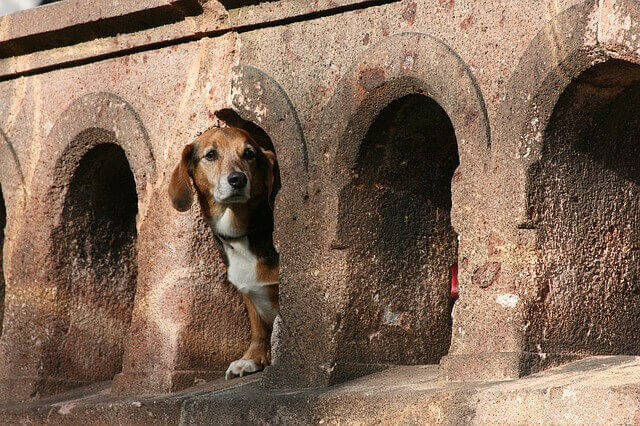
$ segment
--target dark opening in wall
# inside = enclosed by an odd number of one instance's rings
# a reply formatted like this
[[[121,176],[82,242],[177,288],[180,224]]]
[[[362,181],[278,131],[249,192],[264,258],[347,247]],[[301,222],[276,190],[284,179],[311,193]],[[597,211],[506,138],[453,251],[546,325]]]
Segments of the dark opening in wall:
[[[355,170],[355,178],[344,189],[340,195],[339,228],[347,249],[349,300],[341,320],[343,334],[338,357],[338,364],[420,364],[437,363],[448,350],[451,336],[450,307],[451,266],[457,262],[457,236],[450,222],[451,198],[451,179],[459,163],[455,133],[447,113],[431,98],[417,93],[393,101],[380,112],[371,125],[361,146]]]
[[[591,68],[569,85],[560,98],[545,131],[542,158],[532,169],[529,178],[529,200],[533,222],[538,232],[540,257],[537,298],[529,314],[527,350],[568,357],[599,354],[640,354],[640,232],[640,67],[623,61],[612,60]]]
[[[6,208],[4,198],[0,188],[0,334],[2,334],[4,321],[5,289],[6,285],[4,271],[4,264],[3,257],[6,221]]]
[[[124,152],[114,141],[113,133],[98,129],[89,129],[77,136],[83,141],[98,140],[99,144],[84,155],[71,178],[59,225],[55,232],[54,254],[60,275],[60,304],[65,323],[56,366],[56,376],[78,384],[110,379],[121,370],[123,343],[131,319],[137,274],[136,251],[136,231],[137,197],[134,177]]]

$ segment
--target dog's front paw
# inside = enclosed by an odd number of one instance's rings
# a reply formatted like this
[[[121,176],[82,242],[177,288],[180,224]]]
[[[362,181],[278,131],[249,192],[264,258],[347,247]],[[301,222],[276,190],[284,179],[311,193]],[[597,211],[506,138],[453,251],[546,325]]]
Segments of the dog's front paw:
[[[257,372],[262,370],[262,365],[253,360],[249,359],[240,359],[232,362],[229,366],[225,374],[225,379],[228,380],[235,377],[242,377],[245,375]]]

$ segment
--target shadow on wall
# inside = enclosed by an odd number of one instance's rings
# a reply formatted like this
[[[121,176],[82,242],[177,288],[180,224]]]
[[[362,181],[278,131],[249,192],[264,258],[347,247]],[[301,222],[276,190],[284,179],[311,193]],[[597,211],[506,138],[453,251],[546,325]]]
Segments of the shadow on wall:
[[[640,355],[640,329],[637,324],[640,310],[640,66],[617,60],[611,60],[590,68],[569,85],[558,101],[546,130],[541,161],[532,168],[529,178],[529,201],[533,221],[538,233],[540,255],[537,298],[529,314],[528,351],[557,354],[561,357],[606,354]]]
[[[84,155],[73,175],[66,196],[59,226],[54,230],[54,260],[57,265],[57,281],[61,283],[59,298],[63,322],[57,357],[51,357],[57,365],[51,366],[55,376],[79,384],[111,379],[121,368],[124,339],[131,319],[137,275],[136,235],[137,196],[134,178],[124,152],[114,141],[113,133],[100,129],[89,129],[76,136],[81,139],[98,138],[100,143]]]
[[[3,255],[4,247],[5,232],[6,222],[6,208],[4,198],[0,187],[0,335],[2,334],[3,328],[4,316],[5,294],[5,290],[6,284],[5,280]]]
[[[248,6],[252,6],[257,5],[261,3],[266,3],[280,1],[278,0],[220,0],[220,3],[222,3],[226,9],[233,9]],[[57,1],[59,0],[52,0]]]
[[[451,200],[451,179],[459,163],[456,139],[452,124],[446,113],[432,98],[419,94],[412,94],[393,101],[380,112],[371,125],[361,146],[355,170],[355,178],[340,193],[339,226],[349,253],[348,287],[349,293],[338,356],[338,364],[435,364],[448,351],[451,334],[450,311],[450,269],[457,259],[457,237],[450,220]]]

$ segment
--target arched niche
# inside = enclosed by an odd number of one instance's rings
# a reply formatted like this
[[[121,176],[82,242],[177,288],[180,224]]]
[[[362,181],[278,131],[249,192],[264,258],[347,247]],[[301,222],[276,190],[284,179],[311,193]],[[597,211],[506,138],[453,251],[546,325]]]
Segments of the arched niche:
[[[570,224],[564,214],[570,203],[563,183],[552,181],[558,179],[576,182],[568,169],[576,165],[575,161],[586,161],[584,153],[563,165],[550,166],[551,156],[572,151],[581,137],[572,130],[578,124],[591,129],[590,120],[602,115],[596,111],[607,97],[605,86],[611,83],[611,95],[634,81],[628,66],[612,60],[612,53],[606,49],[607,39],[614,33],[625,39],[629,35],[619,22],[605,22],[611,17],[606,11],[611,5],[588,0],[568,7],[544,25],[527,47],[506,86],[493,131],[492,158],[494,179],[500,183],[496,218],[502,229],[496,228],[488,237],[488,254],[474,267],[478,272],[477,284],[471,288],[475,303],[465,304],[458,319],[461,327],[455,327],[450,358],[445,369],[446,379],[499,379],[520,377],[594,351],[573,350],[554,344],[544,344],[546,329],[558,319],[557,328],[567,330],[595,319],[588,314],[592,301],[584,301],[577,292],[575,302],[582,300],[586,316],[573,324],[569,314],[559,314],[558,307],[565,306],[572,285],[558,284],[571,276],[579,277],[590,268],[577,265],[563,271],[558,266],[572,256],[583,257],[577,235],[562,241],[562,228]],[[593,90],[594,105],[576,105],[577,110],[567,107],[567,100],[581,92]],[[558,123],[570,116],[576,121],[565,129],[558,131]],[[548,226],[552,216],[564,222],[556,222],[557,238]],[[572,345],[573,337],[567,336],[567,346],[587,348],[591,343]],[[632,53],[624,51],[628,46],[615,51],[614,57],[626,57]],[[498,270],[486,279],[487,265],[496,265]],[[624,0],[618,3],[629,10],[636,9],[632,2]],[[603,169],[584,172],[602,178]],[[551,194],[543,189],[544,184],[560,192]],[[617,31],[597,31],[606,26]],[[571,197],[576,200],[584,196],[577,193]],[[589,214],[586,208],[577,215]],[[504,284],[495,286],[493,279]],[[553,305],[553,321],[549,316]],[[554,305],[553,296],[560,303]]]
[[[114,133],[93,127],[85,130],[75,136],[79,143],[94,146],[81,157],[71,177],[64,201],[59,224],[53,230],[51,257],[56,266],[54,279],[58,282],[58,308],[62,316],[61,333],[53,375],[78,384],[112,379],[121,369],[124,344],[131,318],[136,287],[137,267],[137,243],[136,220],[138,204],[134,177],[123,149],[118,145]]]
[[[457,236],[451,224],[451,179],[459,163],[457,143],[453,126],[447,114],[437,102],[421,93],[412,93],[400,97],[387,104],[375,117],[362,142],[351,181],[343,187],[339,197],[338,234],[350,264],[345,284],[348,294],[338,346],[337,364],[435,364],[447,353],[451,337],[450,298],[451,267],[457,262]]]
[[[295,108],[283,88],[272,78],[259,69],[249,65],[241,65],[234,68],[234,76],[231,89],[232,97],[232,109],[239,118],[221,117],[229,124],[244,128],[253,134],[265,133],[258,138],[270,140],[262,144],[272,146],[278,157],[280,177],[282,189],[279,196],[279,202],[274,213],[276,217],[276,241],[286,245],[288,240],[294,240],[285,234],[277,235],[282,230],[291,227],[295,221],[295,215],[302,207],[302,202],[307,193],[309,160],[307,144]]]
[[[640,314],[640,252],[637,247],[640,236],[640,115],[640,65],[613,59],[593,66],[580,74],[561,94],[543,134],[540,159],[529,168],[527,197],[532,226],[537,236],[538,264],[535,296],[527,314],[526,350],[564,359],[588,355],[640,355],[640,334],[636,322]]]
[[[241,65],[234,68],[234,76],[231,89],[232,109],[241,120],[228,121],[228,124],[244,128],[264,141],[262,145],[266,147],[272,146],[277,156],[279,165],[280,187],[274,209],[274,242],[280,254],[280,283],[279,290],[280,312],[283,321],[278,321],[274,331],[272,354],[272,364],[265,373],[265,382],[272,384],[279,384],[288,367],[281,362],[297,355],[298,345],[295,327],[289,327],[298,319],[301,285],[308,273],[306,252],[309,248],[308,242],[310,237],[308,228],[309,154],[307,142],[295,108],[285,90],[271,77],[259,69],[250,65]]]
[[[309,156],[317,160],[310,172],[315,185],[309,201],[317,207],[313,229],[323,230],[317,237],[322,244],[315,247],[311,273],[304,285],[308,308],[301,308],[298,314],[314,324],[313,329],[301,323],[298,331],[314,344],[302,349],[303,361],[297,361],[297,369],[306,364],[316,367],[303,373],[305,384],[334,383],[368,372],[382,364],[436,363],[447,352],[451,330],[449,290],[451,268],[457,259],[457,233],[463,233],[467,222],[461,202],[470,202],[475,195],[475,181],[484,173],[490,150],[490,132],[483,99],[471,73],[458,55],[442,42],[426,34],[407,33],[389,37],[370,49],[344,75],[320,118]],[[413,178],[393,173],[416,167]],[[440,181],[431,173],[439,169]],[[386,339],[392,340],[394,344],[384,345]]]
[[[147,188],[155,178],[156,168],[155,159],[149,137],[137,113],[125,100],[111,93],[94,93],[83,96],[72,103],[61,115],[47,137],[43,146],[46,153],[40,156],[34,175],[41,180],[49,179],[49,185],[39,185],[35,192],[38,197],[50,198],[54,202],[62,203],[71,176],[83,156],[92,148],[101,143],[99,137],[81,141],[76,136],[88,129],[101,129],[112,134],[113,138],[123,150],[130,165],[134,176],[138,196],[141,203],[147,194]]]
[[[404,33],[388,37],[367,51],[359,62],[349,69],[336,87],[335,94],[325,108],[315,135],[316,143],[310,157],[322,159],[325,163],[318,173],[330,173],[329,188],[331,195],[339,193],[340,189],[350,178],[362,141],[376,116],[389,102],[411,93],[421,93],[435,100],[446,112],[453,126],[459,147],[460,165],[454,185],[454,198],[462,200],[473,196],[473,183],[485,170],[490,157],[491,135],[485,103],[479,88],[472,74],[462,59],[448,46],[441,41],[429,35],[420,33]],[[457,212],[455,205],[461,203],[454,200],[453,222],[456,229],[461,233],[465,221]]]
[[[10,275],[8,258],[10,257],[10,250],[5,250],[5,245],[9,231],[15,232],[15,218],[11,222],[12,227],[9,229],[7,225],[9,221],[7,205],[11,206],[14,212],[19,212],[24,206],[26,193],[24,183],[24,177],[15,150],[6,135],[0,129],[0,259],[3,263],[0,266],[0,335],[4,329],[4,317],[6,305],[7,289],[8,279]]]
[[[120,368],[124,338],[131,316],[137,271],[137,232],[140,214],[155,175],[155,160],[147,133],[133,108],[118,96],[108,93],[93,93],[77,99],[62,113],[41,145],[26,204],[31,207],[19,234],[21,248],[14,257],[22,269],[19,285],[21,308],[12,313],[12,334],[3,340],[2,353],[6,367],[2,374],[8,397],[17,399],[36,395],[43,396],[99,380],[110,379]]]
[[[161,198],[155,206],[149,209],[150,215],[147,223],[155,225],[166,220],[173,222],[161,230],[144,248],[153,252],[157,246],[161,252],[165,244],[164,238],[173,238],[175,232],[181,233],[177,240],[170,243],[178,255],[166,251],[154,258],[153,264],[145,263],[140,272],[142,279],[151,283],[137,297],[129,348],[125,354],[123,370],[114,380],[114,392],[121,394],[173,391],[187,387],[202,380],[209,380],[220,377],[228,366],[229,361],[242,355],[249,334],[246,310],[237,291],[226,280],[224,266],[214,246],[213,236],[197,208],[191,209],[189,216],[177,214],[171,206],[164,187],[162,193],[153,196]],[[232,103],[226,108],[215,112],[219,119],[227,125],[246,129],[263,148],[275,151],[279,161],[279,173],[282,183],[275,205],[276,234],[275,238],[281,257],[281,266],[290,260],[291,247],[303,240],[297,233],[298,214],[306,184],[306,145],[295,110],[283,89],[270,77],[256,68],[246,65],[235,66],[230,88]],[[286,288],[287,269],[282,266],[281,289]],[[163,265],[180,263],[168,273]],[[192,229],[185,234],[183,229],[191,225]],[[178,222],[173,218],[182,217],[184,222]],[[298,267],[293,260],[292,269]]]
[[[491,126],[491,166],[485,176],[477,180],[482,184],[481,198],[457,197],[454,184],[454,224],[458,204],[477,219],[471,234],[455,227],[461,235],[459,274],[460,297],[454,310],[454,324],[449,354],[441,361],[439,375],[445,380],[499,380],[518,377],[536,370],[550,359],[525,350],[524,335],[528,326],[525,312],[535,288],[536,236],[531,224],[526,198],[527,169],[537,158],[543,129],[562,90],[580,71],[602,58],[602,49],[597,45],[594,22],[596,2],[589,0],[567,8],[544,24],[521,55],[519,62],[501,91],[501,102]],[[461,169],[465,160],[461,157]]]

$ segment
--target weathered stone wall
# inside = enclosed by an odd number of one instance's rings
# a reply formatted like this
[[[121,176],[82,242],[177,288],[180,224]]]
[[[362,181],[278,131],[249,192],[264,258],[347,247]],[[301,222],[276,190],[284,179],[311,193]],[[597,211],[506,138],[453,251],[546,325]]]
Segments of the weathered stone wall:
[[[444,0],[215,2],[156,0],[134,2],[68,0],[0,18],[0,180],[6,213],[3,265],[5,287],[0,354],[0,394],[5,400],[35,397],[114,377],[114,392],[126,394],[169,392],[220,376],[228,362],[240,355],[249,331],[241,299],[224,280],[224,269],[197,209],[180,215],[166,197],[166,183],[183,147],[199,132],[222,121],[216,114],[229,109],[265,130],[279,158],[282,186],[276,205],[276,238],[282,261],[280,294],[282,318],[273,364],[263,376],[268,386],[322,386],[352,378],[388,364],[439,363],[442,379],[487,380],[521,376],[576,357],[601,354],[640,354],[635,323],[638,316],[637,261],[637,101],[640,55],[640,8],[634,0],[512,2]],[[461,295],[450,315],[449,267],[459,262]]]

